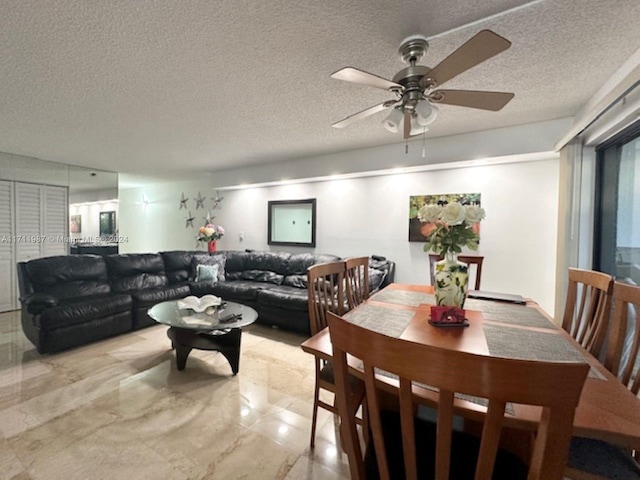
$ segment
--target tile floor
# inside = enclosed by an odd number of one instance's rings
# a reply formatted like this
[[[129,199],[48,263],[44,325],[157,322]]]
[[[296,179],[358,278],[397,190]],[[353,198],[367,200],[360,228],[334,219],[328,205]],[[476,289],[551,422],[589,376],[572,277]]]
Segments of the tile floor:
[[[337,449],[333,415],[320,409],[316,448],[311,452],[309,444],[314,379],[313,358],[299,349],[303,336],[254,324],[244,330],[239,374],[234,377],[224,357],[216,352],[192,351],[184,371],[178,373],[164,326],[155,326],[53,355],[39,355],[21,332],[19,311],[0,314],[0,479],[88,480],[149,479],[348,479],[346,456]]]

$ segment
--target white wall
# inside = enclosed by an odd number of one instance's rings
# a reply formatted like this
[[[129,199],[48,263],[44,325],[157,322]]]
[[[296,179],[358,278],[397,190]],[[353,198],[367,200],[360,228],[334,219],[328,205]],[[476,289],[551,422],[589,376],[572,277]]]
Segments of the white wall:
[[[112,200],[118,198],[118,194],[117,179],[115,185],[113,188],[74,192],[69,192],[69,204],[76,204],[94,202],[101,202]],[[73,181],[71,183],[73,186]]]
[[[536,299],[547,312],[554,312],[554,301],[559,167],[556,159],[529,162],[328,181],[225,191],[221,209],[211,211],[228,233],[218,243],[219,249],[270,249],[267,244],[267,201],[274,200],[317,198],[317,246],[315,252],[351,256],[376,254],[385,256],[397,263],[397,282],[429,284],[428,255],[422,251],[422,243],[408,243],[409,195],[447,193],[480,192],[487,215],[481,226],[481,241],[479,253],[485,256],[482,288],[486,290],[517,293]],[[129,242],[120,245],[120,252],[143,252],[194,248],[197,227],[203,224],[206,213],[201,209],[195,210],[195,201],[189,200],[189,208],[196,218],[193,229],[185,227],[186,210],[178,210],[181,192],[192,199],[200,192],[210,198],[216,193],[205,181],[124,190],[120,192],[120,234],[129,238]],[[145,207],[142,203],[143,193],[150,203]],[[308,251],[302,248],[285,248],[289,251]],[[209,208],[213,204],[209,199],[205,203]],[[245,241],[239,240],[241,232]]]
[[[43,184],[59,186],[69,186],[69,166],[67,165],[23,156],[0,152],[0,179],[31,183]]]
[[[566,118],[536,123],[427,139],[426,146],[426,160],[422,155],[422,140],[419,138],[408,142],[408,153],[405,153],[405,143],[399,143],[312,157],[242,168],[213,172],[210,177],[210,183],[219,187],[287,179],[307,179],[312,177],[341,174],[358,173],[394,168],[428,165],[439,165],[463,161],[494,157],[516,156],[530,153],[554,151],[554,145],[560,137],[571,125],[573,119]]]

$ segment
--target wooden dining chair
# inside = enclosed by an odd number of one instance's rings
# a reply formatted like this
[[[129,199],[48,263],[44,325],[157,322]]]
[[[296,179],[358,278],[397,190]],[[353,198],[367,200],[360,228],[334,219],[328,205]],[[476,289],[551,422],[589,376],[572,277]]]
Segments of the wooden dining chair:
[[[610,371],[626,386],[637,396],[640,389],[640,376],[638,372],[640,365],[638,357],[640,350],[640,286],[636,286],[619,282],[614,282],[613,291],[613,311],[610,329],[608,346],[604,365]]]
[[[345,260],[346,268],[345,276],[347,304],[349,309],[354,308],[369,298],[369,257],[358,257],[356,258],[349,258]]]
[[[474,290],[480,290],[482,270],[483,261],[484,257],[475,255],[458,255],[458,261],[469,264],[469,279],[472,279],[472,266],[475,266],[475,273]],[[436,254],[429,254],[431,285],[435,285],[435,267],[436,262],[443,260],[444,256]]]
[[[308,269],[308,305],[310,321],[310,329],[313,336],[327,327],[327,314],[331,312],[341,315],[346,311],[346,306],[344,288],[344,277],[346,269],[346,263],[342,261],[333,262],[314,265]],[[335,395],[334,374],[332,364],[318,357],[314,357],[315,365],[315,380],[310,447],[314,449],[318,410],[319,406],[337,415],[337,408],[334,403],[325,402],[320,397],[321,389]],[[360,405],[364,390],[362,382],[354,378],[351,382],[352,398],[351,403],[354,416]]]
[[[342,441],[348,456],[351,478],[359,480],[367,478],[400,479],[434,478],[439,480],[474,478],[478,480],[497,478],[540,480],[559,480],[563,477],[575,411],[589,367],[587,363],[554,363],[506,359],[444,349],[390,337],[352,324],[332,313],[328,317],[336,381],[336,399],[341,418]],[[527,466],[515,455],[498,447],[507,402],[542,406],[542,413],[527,474]],[[348,382],[347,353],[362,361],[372,442],[368,444],[364,460],[355,424],[350,417],[347,400]],[[481,438],[452,430],[455,392],[489,399]],[[412,389],[419,388],[420,384],[439,388],[436,423],[421,420],[415,417],[416,406]],[[399,384],[399,414],[381,409],[376,375],[381,370],[397,376]]]
[[[599,359],[603,347],[609,322],[613,281],[612,277],[605,273],[574,268],[569,268],[569,281],[562,326],[577,342],[594,356]]]
[[[640,339],[640,287],[616,282],[613,287],[613,313],[611,322],[605,362],[604,366],[637,396],[640,389],[639,363],[638,358]],[[636,458],[626,449],[598,440],[577,437],[572,440],[566,476],[572,480],[619,479],[631,480],[640,479],[640,466]]]

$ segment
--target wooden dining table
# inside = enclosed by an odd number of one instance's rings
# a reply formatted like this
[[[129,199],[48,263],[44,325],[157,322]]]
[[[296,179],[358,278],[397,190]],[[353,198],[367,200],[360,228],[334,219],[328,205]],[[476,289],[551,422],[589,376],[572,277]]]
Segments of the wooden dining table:
[[[574,435],[603,440],[623,447],[640,450],[640,399],[634,395],[569,335],[552,321],[548,315],[532,300],[523,305],[468,298],[465,307],[469,327],[437,327],[429,324],[430,308],[434,303],[432,286],[421,285],[391,284],[345,315],[345,319],[388,335],[423,344],[481,355],[547,361],[577,361],[590,363],[591,368],[583,389],[574,419]],[[507,407],[504,426],[520,430],[536,430],[542,409],[532,406],[514,404]],[[326,360],[331,360],[332,350],[328,328],[302,342],[301,348],[306,352]],[[455,400],[455,412],[467,419],[482,421],[486,410],[484,400],[461,396]],[[420,402],[431,407],[437,407],[437,392],[427,387],[414,386],[414,393]],[[379,386],[393,394],[397,389],[397,381],[390,375],[377,375]],[[357,376],[361,372],[359,360],[350,358],[350,367]]]

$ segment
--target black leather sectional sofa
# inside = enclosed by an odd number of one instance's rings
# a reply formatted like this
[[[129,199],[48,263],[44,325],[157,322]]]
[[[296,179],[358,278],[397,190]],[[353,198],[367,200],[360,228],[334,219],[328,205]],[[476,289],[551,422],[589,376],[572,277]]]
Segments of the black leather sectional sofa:
[[[258,322],[309,334],[309,322],[307,302],[306,271],[311,265],[339,259],[334,255],[310,254],[292,254],[285,252],[223,251],[210,255],[205,252],[173,251],[153,254],[99,255],[74,255],[49,257],[18,263],[18,276],[22,309],[22,324],[25,335],[36,346],[38,353],[52,353],[103,338],[155,324],[147,313],[148,309],[159,302],[178,299],[190,295],[201,296],[208,293],[251,306],[259,312]],[[395,263],[374,256],[371,260],[370,279],[372,290],[381,288],[393,281],[395,274]],[[195,265],[215,263],[221,266],[217,281],[195,282]]]

